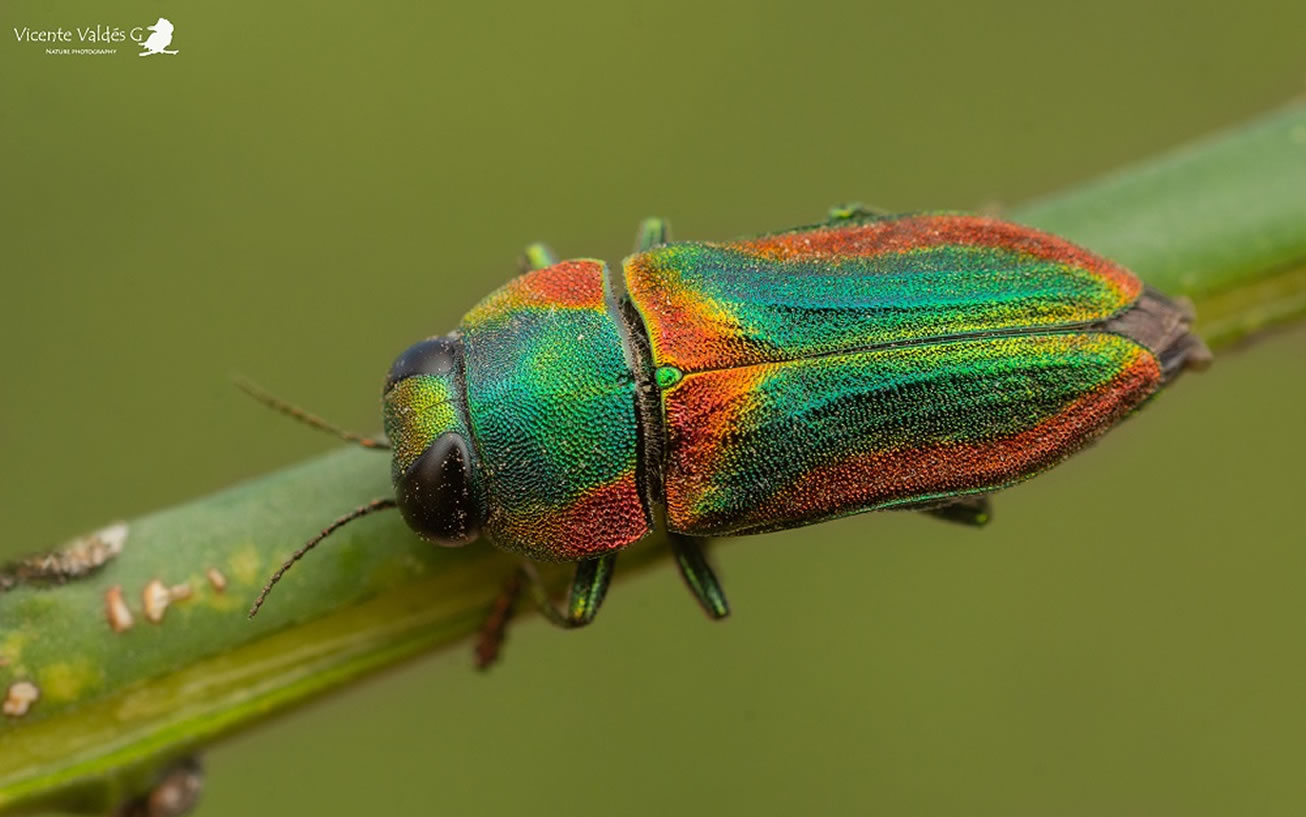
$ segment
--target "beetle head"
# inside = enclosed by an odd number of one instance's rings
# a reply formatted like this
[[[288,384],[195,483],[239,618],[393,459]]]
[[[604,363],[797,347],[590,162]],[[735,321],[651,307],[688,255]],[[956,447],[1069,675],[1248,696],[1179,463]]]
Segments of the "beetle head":
[[[459,546],[476,539],[487,517],[480,490],[474,446],[468,431],[463,373],[462,340],[455,334],[419,341],[396,359],[387,377],[383,399],[384,427],[393,447],[392,476],[398,506],[408,526],[425,539],[444,546]]]

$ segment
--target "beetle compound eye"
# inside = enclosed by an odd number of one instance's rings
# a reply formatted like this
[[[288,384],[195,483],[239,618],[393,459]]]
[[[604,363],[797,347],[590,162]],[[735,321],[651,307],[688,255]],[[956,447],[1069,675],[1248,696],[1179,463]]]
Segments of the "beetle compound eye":
[[[450,374],[456,370],[461,350],[461,343],[456,337],[445,336],[422,341],[410,347],[395,360],[388,375],[385,390],[388,391],[399,381],[412,376],[426,374]]]
[[[484,521],[484,513],[472,488],[469,472],[470,457],[467,440],[458,432],[446,432],[437,438],[412,464],[397,482],[396,489],[398,504],[406,523],[420,535],[441,545],[456,546],[468,543],[477,537]]]

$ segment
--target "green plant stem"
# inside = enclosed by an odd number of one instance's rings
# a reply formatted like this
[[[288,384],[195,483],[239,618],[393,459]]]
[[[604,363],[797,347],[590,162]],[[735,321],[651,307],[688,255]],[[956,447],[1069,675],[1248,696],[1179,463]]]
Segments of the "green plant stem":
[[[1296,106],[1060,193],[1041,198],[1011,210],[1010,218],[1062,235],[1125,264],[1162,292],[1190,297],[1198,308],[1200,333],[1213,348],[1224,347],[1306,313],[1306,144],[1306,107]]]
[[[273,714],[411,656],[462,642],[474,631],[514,561],[486,546],[444,551],[415,540],[395,513],[378,515],[341,530],[308,570],[293,573],[253,623],[244,614],[269,571],[327,519],[389,492],[387,457],[372,451],[345,449],[129,523],[121,553],[91,574],[51,588],[26,579],[0,595],[0,692],[27,680],[41,692],[28,713],[0,720],[0,812],[49,806],[100,813],[144,786],[160,765]],[[1123,262],[1160,290],[1193,298],[1199,310],[1199,329],[1214,348],[1224,347],[1306,313],[1306,108],[1295,107],[1104,178],[1011,210],[1009,217],[1056,232]],[[154,580],[189,589],[189,597],[172,600],[159,623],[147,619],[143,595]],[[622,555],[620,577],[664,559],[668,551],[651,542]],[[108,604],[118,587],[134,621],[120,632],[111,628]],[[550,567],[545,576],[558,583],[565,573]]]

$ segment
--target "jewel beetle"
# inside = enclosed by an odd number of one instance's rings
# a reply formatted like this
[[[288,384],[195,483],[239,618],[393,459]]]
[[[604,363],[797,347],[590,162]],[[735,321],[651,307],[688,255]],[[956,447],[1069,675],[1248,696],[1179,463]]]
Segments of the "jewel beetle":
[[[634,252],[615,270],[594,259],[560,261],[543,244],[527,249],[525,272],[475,305],[453,332],[420,341],[397,357],[386,378],[381,405],[395,491],[342,517],[298,551],[269,582],[250,615],[291,563],[337,527],[374,511],[397,507],[411,529],[436,545],[462,546],[481,537],[528,560],[512,591],[528,580],[550,621],[568,628],[588,624],[602,603],[618,552],[658,529],[667,537],[688,587],[713,619],[729,614],[726,598],[702,551],[706,538],[776,531],[870,510],[911,509],[976,526],[989,521],[989,494],[1046,470],[1090,443],[1150,399],[1183,370],[1208,364],[1211,354],[1192,331],[1192,307],[1152,290],[1122,266],[1048,233],[993,218],[947,212],[884,216],[855,206],[833,209],[827,222],[731,242],[668,242],[664,221],[649,219],[641,227]],[[576,562],[570,594],[561,610],[549,603],[528,561]],[[483,664],[493,659],[505,608],[499,604],[479,653]],[[387,443],[344,435],[379,448]],[[257,393],[283,411],[298,411]]]

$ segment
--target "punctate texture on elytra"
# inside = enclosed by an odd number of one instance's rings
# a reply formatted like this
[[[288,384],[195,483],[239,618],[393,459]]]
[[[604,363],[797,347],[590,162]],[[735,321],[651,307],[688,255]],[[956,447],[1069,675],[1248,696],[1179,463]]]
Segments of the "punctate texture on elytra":
[[[1001,220],[952,213],[878,217],[860,212],[812,227],[733,242],[681,242],[651,246],[627,258],[616,273],[595,259],[566,261],[528,272],[491,294],[466,316],[457,332],[434,342],[453,364],[418,345],[395,364],[404,370],[385,395],[386,427],[394,446],[397,486],[427,449],[458,434],[453,468],[465,470],[466,505],[484,518],[484,531],[496,545],[541,560],[576,561],[615,552],[650,533],[662,504],[672,534],[710,536],[775,530],[882,507],[934,509],[1000,489],[1045,470],[1091,442],[1146,401],[1182,368],[1201,361],[1205,348],[1189,331],[1191,311],[1144,286],[1129,270],[1063,239]]]
[[[461,328],[465,350],[468,411],[489,514],[486,530],[498,545],[543,560],[576,560],[625,547],[649,533],[651,523],[638,480],[639,432],[635,410],[635,379],[627,362],[617,319],[605,287],[607,268],[601,261],[570,261],[527,273],[494,292],[464,317]]]
[[[682,380],[661,392],[666,441],[665,480],[669,525],[697,535],[772,530],[876,508],[928,503],[998,489],[1044,470],[1092,440],[1152,395],[1164,378],[1157,354],[1111,328],[1109,322],[1137,302],[1144,288],[1131,272],[1061,239],[995,219],[944,214],[912,216],[796,231],[738,242],[673,244],[633,256],[625,263],[626,283],[650,338],[654,366],[683,371]]]

